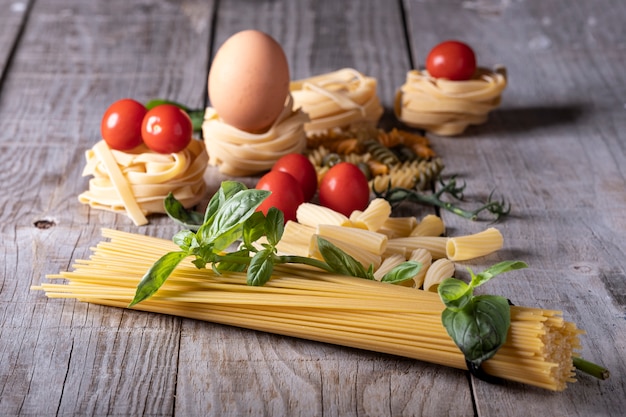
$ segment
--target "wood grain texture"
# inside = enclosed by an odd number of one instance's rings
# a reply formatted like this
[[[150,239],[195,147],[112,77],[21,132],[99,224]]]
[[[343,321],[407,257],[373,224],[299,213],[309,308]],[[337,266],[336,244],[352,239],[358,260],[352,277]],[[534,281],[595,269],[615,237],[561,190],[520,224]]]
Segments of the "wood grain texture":
[[[624,97],[626,56],[625,5],[619,0],[584,2],[408,0],[388,2],[350,0],[256,1],[106,1],[51,0],[44,2],[0,2],[0,68],[5,68],[0,95],[0,152],[7,156],[0,167],[0,308],[0,415],[187,416],[434,416],[621,415],[626,404],[626,322],[625,318],[626,177]],[[478,270],[501,259],[523,259],[530,267],[490,282],[485,290],[507,296],[517,304],[558,309],[588,332],[583,338],[583,356],[610,367],[613,377],[601,383],[583,375],[563,393],[551,393],[513,383],[490,384],[468,377],[466,372],[397,357],[198,321],[46,298],[29,287],[85,258],[100,239],[101,226],[170,238],[178,229],[163,216],[153,216],[150,225],[136,228],[127,217],[86,208],[75,198],[88,184],[80,175],[84,165],[83,153],[99,139],[100,116],[110,103],[125,96],[143,100],[164,96],[198,108],[207,104],[206,77],[212,54],[234,32],[249,28],[265,30],[284,46],[293,78],[302,78],[349,66],[378,79],[380,97],[386,108],[383,126],[398,125],[391,110],[394,94],[413,63],[420,66],[431,46],[446,38],[463,38],[476,48],[481,65],[506,64],[511,79],[502,104],[485,125],[471,128],[460,138],[430,137],[449,174],[455,173],[468,184],[467,198],[483,199],[494,189],[512,203],[512,215],[498,225],[507,244],[502,252],[457,266],[458,276],[467,278],[466,265]],[[467,221],[443,212],[449,236],[482,231],[489,223]],[[422,215],[431,209],[407,205],[401,211]],[[209,169],[205,178],[214,186],[224,177]],[[29,13],[12,12],[22,4]]]
[[[460,2],[455,4],[455,18],[466,23],[461,28],[446,24],[450,14],[438,13],[441,2],[406,1],[415,56],[424,56],[430,45],[443,38],[463,38],[476,47],[479,65],[505,64],[509,71],[509,84],[504,94],[502,106],[492,114],[488,124],[469,129],[462,138],[438,138],[434,145],[445,157],[448,173],[457,173],[469,183],[467,197],[483,198],[495,189],[511,202],[513,215],[497,226],[505,237],[505,250],[466,265],[479,269],[499,260],[520,259],[529,262],[529,269],[489,283],[489,291],[507,295],[514,303],[563,310],[565,316],[587,331],[583,339],[583,356],[607,365],[615,377],[599,384],[584,376],[564,393],[556,396],[508,383],[501,387],[474,381],[478,415],[515,415],[522,409],[526,415],[620,415],[626,388],[622,376],[626,372],[623,349],[626,344],[624,313],[626,286],[624,265],[625,221],[622,208],[626,197],[624,166],[625,160],[624,75],[620,68],[626,63],[624,31],[618,23],[619,15],[625,12],[623,4],[613,1],[566,5],[561,2]],[[473,227],[444,212],[444,218],[451,234]],[[483,225],[472,226],[478,231]]]

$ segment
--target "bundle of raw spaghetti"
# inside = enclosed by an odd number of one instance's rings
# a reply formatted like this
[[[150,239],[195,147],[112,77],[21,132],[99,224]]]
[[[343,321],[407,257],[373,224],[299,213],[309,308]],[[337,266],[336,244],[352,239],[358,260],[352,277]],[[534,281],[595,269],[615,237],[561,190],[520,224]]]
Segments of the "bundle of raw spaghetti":
[[[325,273],[305,267],[286,265],[276,268],[274,276],[264,287],[248,286],[244,275],[239,273],[214,274],[211,269],[199,270],[189,262],[183,262],[153,297],[136,305],[136,309],[180,316],[403,356],[466,370],[465,358],[441,324],[441,313],[444,307],[437,294],[395,285]],[[578,335],[582,332],[572,323],[564,321],[559,312],[523,307],[511,307],[511,325],[507,341],[494,357],[482,363],[484,371],[491,375],[552,390],[563,390],[568,382],[574,382],[572,358],[579,347]],[[143,274],[163,254],[177,248],[171,241],[105,229],[104,236],[111,239],[98,244],[89,260],[78,261],[73,270],[48,277],[68,280],[60,284],[44,284],[33,288],[45,291],[47,296],[53,298],[74,298],[87,302],[120,307],[127,307]]]

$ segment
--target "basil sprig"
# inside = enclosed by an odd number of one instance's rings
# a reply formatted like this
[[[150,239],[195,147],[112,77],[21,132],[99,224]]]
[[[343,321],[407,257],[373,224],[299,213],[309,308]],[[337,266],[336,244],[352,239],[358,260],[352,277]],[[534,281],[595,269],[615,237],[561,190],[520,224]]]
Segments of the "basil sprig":
[[[149,298],[156,292],[184,259],[191,256],[195,258],[192,262],[197,268],[205,268],[209,265],[218,274],[225,271],[233,271],[246,272],[248,285],[262,286],[271,278],[275,264],[296,263],[310,265],[329,272],[374,280],[373,265],[366,269],[362,264],[330,242],[318,236],[318,245],[323,261],[308,257],[289,255],[278,255],[277,246],[284,232],[284,217],[282,212],[275,208],[270,208],[266,215],[256,210],[269,195],[270,191],[249,189],[244,184],[233,181],[224,181],[216,194],[211,198],[204,215],[186,209],[170,194],[165,200],[165,207],[167,215],[186,228],[173,236],[173,241],[179,246],[180,250],[167,253],[154,263],[142,278],[137,287],[131,306]],[[395,284],[411,279],[418,273],[422,266],[420,262],[410,261],[398,266],[384,276],[381,281]],[[228,248],[238,242],[238,248],[229,252]],[[266,237],[263,242],[259,243],[261,237]]]
[[[510,306],[507,298],[491,295],[473,295],[474,288],[478,287],[497,275],[514,270],[526,268],[527,264],[521,261],[504,261],[493,266],[476,275],[469,269],[471,280],[469,284],[455,278],[448,278],[442,281],[438,288],[438,294],[446,307],[442,314],[442,323],[450,336],[465,356],[466,361],[477,367],[484,361],[494,356],[498,349],[505,343],[510,325]]]

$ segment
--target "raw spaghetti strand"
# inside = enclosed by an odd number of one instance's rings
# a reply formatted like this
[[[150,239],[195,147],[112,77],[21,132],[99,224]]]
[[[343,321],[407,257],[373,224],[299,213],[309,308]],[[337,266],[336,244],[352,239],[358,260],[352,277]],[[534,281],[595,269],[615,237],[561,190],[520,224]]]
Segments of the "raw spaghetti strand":
[[[136,305],[136,309],[202,320],[407,357],[466,370],[465,358],[441,324],[441,316],[444,306],[437,294],[400,286],[331,274],[292,264],[277,266],[273,278],[263,287],[247,286],[244,273],[225,272],[218,277],[210,268],[199,270],[186,259],[153,297]],[[510,331],[506,342],[494,357],[483,363],[483,369],[490,375],[556,391],[565,389],[568,382],[574,382],[573,358],[580,347],[578,337],[582,332],[572,323],[566,322],[558,311],[512,306]],[[77,261],[72,270],[49,276],[50,280],[63,279],[64,283],[44,283],[34,289],[43,290],[49,298],[73,298],[92,303],[124,308],[132,301],[137,284],[149,266],[158,258],[176,247],[171,241],[124,232],[105,230],[104,234],[109,240],[98,243],[89,260]]]

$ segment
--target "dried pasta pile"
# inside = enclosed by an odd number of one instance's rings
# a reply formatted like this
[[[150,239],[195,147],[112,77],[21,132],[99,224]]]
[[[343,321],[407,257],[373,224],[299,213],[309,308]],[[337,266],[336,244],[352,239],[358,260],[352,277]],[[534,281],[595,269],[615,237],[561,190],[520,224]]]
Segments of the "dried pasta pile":
[[[265,133],[250,133],[236,128],[222,121],[214,109],[210,107],[206,109],[204,121],[202,127],[204,140],[210,157],[209,165],[220,167],[219,171],[227,175],[236,176],[242,176],[253,175],[270,169],[279,158],[287,154],[303,152],[306,146],[306,135],[304,129],[304,125],[309,119],[305,113],[294,107],[292,97],[288,96],[283,110],[275,122]]]
[[[127,214],[137,226],[149,223],[146,216],[152,213],[164,213],[163,201],[170,192],[186,207],[191,207],[199,203],[205,196],[206,184],[203,177],[208,158],[204,145],[201,141],[192,140],[187,148],[177,153],[169,154],[162,154],[151,151],[144,144],[131,151],[119,151],[110,149],[104,141],[100,141],[86,152],[86,165],[83,171],[84,176],[94,176],[89,181],[89,189],[78,196],[79,201],[92,207]]]
[[[402,356],[466,370],[464,356],[447,334],[441,323],[441,313],[444,307],[436,293],[367,280],[331,274],[292,264],[277,267],[271,280],[262,287],[247,285],[245,274],[232,272],[216,275],[210,268],[199,270],[186,259],[153,297],[136,305],[136,309],[196,319]],[[564,321],[559,311],[511,306],[511,327],[507,341],[494,357],[483,363],[483,370],[491,375],[552,390],[564,390],[568,382],[574,382],[572,358],[579,347],[578,335],[582,332],[572,323]],[[103,234],[108,239],[99,243],[88,260],[78,260],[71,271],[49,276],[50,280],[61,279],[63,283],[44,283],[34,289],[43,290],[49,298],[74,298],[81,301],[124,308],[133,298],[137,284],[150,266],[165,253],[177,248],[171,241],[125,232],[104,230]]]
[[[424,190],[429,188],[434,180],[444,168],[443,160],[438,157],[430,145],[430,141],[424,136],[395,128],[389,131],[366,125],[360,125],[345,129],[333,129],[328,131],[309,134],[307,140],[307,149],[306,153],[316,169],[320,181],[332,165],[340,161],[347,161],[361,166],[370,174],[368,178],[371,190],[383,191],[390,187]]]
[[[329,241],[359,262],[367,269],[372,266],[374,270],[374,277],[379,280],[396,266],[406,261],[419,261],[422,265],[420,272],[410,280],[402,284],[419,289],[436,292],[440,282],[456,273],[454,262],[472,259],[487,255],[501,249],[504,242],[503,237],[499,230],[492,227],[472,235],[444,237],[445,226],[441,218],[435,215],[427,215],[419,221],[414,216],[398,217],[391,217],[391,204],[380,197],[371,201],[364,211],[354,211],[349,218],[331,209],[312,203],[303,203],[298,207],[296,215],[297,221],[288,221],[285,225],[284,232],[276,247],[281,253],[286,254],[323,259],[317,246],[317,237],[320,236]]]
[[[506,86],[506,70],[500,66],[493,71],[483,68],[478,68],[477,73],[472,79],[465,81],[453,81],[431,77],[426,71],[412,70],[408,72],[405,84],[401,86],[396,95],[395,106],[395,112],[398,119],[409,126],[426,130],[444,136],[461,134],[470,125],[483,124],[487,119],[488,113],[500,104],[501,94]]]

